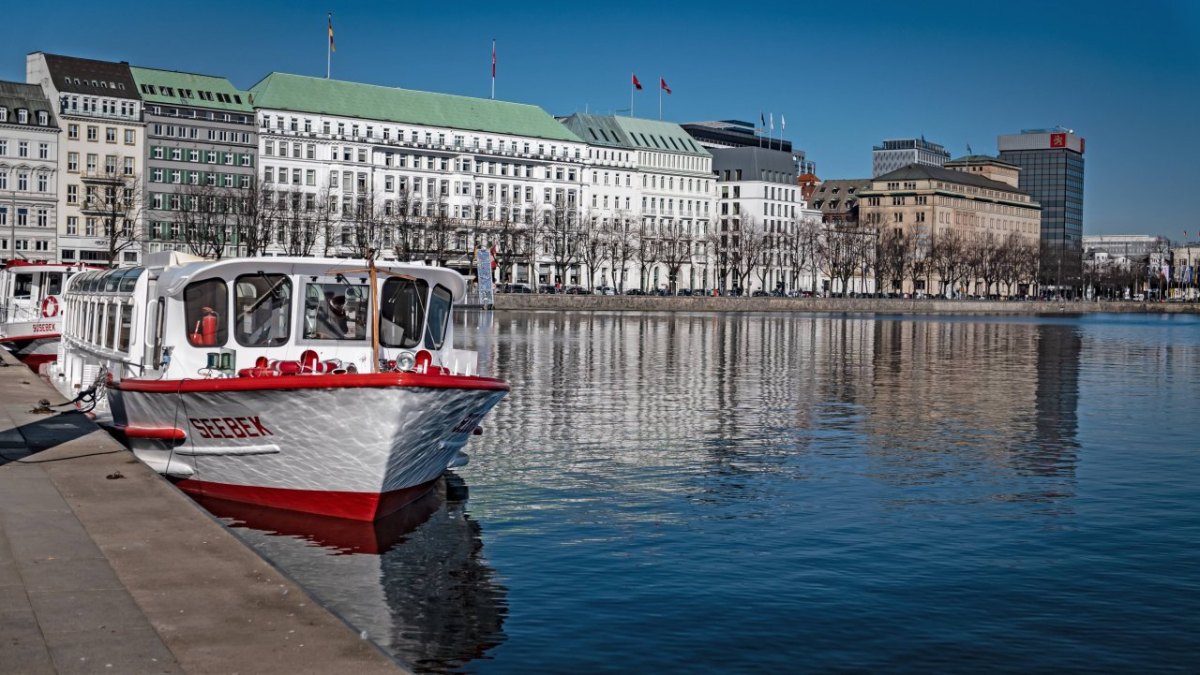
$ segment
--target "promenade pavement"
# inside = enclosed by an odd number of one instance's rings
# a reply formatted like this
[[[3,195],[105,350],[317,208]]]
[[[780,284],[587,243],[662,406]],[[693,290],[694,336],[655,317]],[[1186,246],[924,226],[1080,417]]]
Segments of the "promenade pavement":
[[[354,673],[360,675],[403,672],[391,660],[242,543],[181,492],[139,462],[128,451],[79,412],[33,412],[40,399],[62,402],[49,386],[0,349],[0,526],[0,673]]]

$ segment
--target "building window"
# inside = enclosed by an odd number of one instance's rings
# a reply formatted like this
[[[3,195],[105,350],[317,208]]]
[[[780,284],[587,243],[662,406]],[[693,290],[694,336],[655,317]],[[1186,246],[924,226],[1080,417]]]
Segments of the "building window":
[[[78,232],[78,217],[74,216],[68,216],[67,219],[66,230],[66,234],[70,236],[75,236]]]
[[[116,129],[112,127],[106,127],[106,143],[116,143]]]

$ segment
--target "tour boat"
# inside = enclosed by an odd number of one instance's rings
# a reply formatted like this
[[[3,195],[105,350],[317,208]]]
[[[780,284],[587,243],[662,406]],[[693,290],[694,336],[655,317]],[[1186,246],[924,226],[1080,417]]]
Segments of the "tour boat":
[[[18,260],[11,260],[0,272],[0,343],[35,371],[43,364],[53,361],[56,357],[61,324],[60,297],[65,279],[85,268],[80,266]]]
[[[445,470],[467,461],[462,449],[488,412],[510,389],[505,381],[477,374],[477,353],[453,348],[452,308],[466,292],[465,279],[454,270],[417,264],[286,257],[203,260],[173,252],[149,255],[146,266],[86,272],[71,279],[63,296],[64,322],[58,362],[48,369],[48,376],[64,395],[96,407],[97,419],[121,434],[138,457],[186,491],[210,497],[356,520],[376,520],[422,495]]]

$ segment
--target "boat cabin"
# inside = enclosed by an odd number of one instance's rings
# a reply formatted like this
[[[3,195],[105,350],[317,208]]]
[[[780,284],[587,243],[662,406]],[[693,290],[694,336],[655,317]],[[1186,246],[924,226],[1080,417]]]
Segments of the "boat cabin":
[[[0,323],[28,322],[37,321],[57,315],[57,298],[62,292],[66,279],[85,268],[79,266],[14,260],[8,262],[0,272]]]
[[[102,367],[116,380],[127,378],[177,379],[251,377],[279,375],[395,371],[437,372],[450,375],[476,375],[477,354],[453,348],[453,323],[449,320],[454,302],[462,298],[467,287],[462,276],[452,270],[409,263],[380,262],[373,287],[365,263],[343,259],[287,258],[240,258],[216,261],[192,259],[178,254],[154,254],[145,267],[90,271],[72,278],[64,295],[63,353],[53,373],[76,389],[89,386]],[[372,316],[373,307],[378,310],[378,336]]]

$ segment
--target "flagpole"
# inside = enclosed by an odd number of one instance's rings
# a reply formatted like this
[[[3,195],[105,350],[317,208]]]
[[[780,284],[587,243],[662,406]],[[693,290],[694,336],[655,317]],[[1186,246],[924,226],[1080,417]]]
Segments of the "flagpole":
[[[491,99],[495,100],[496,62],[496,40],[493,38],[492,61],[492,71],[491,94]]]
[[[664,80],[660,74],[660,83],[658,89],[658,99],[659,111],[658,118],[661,122],[662,118],[662,100],[663,84]]]
[[[634,117],[634,95],[636,90],[636,86],[632,83],[631,79],[631,96],[630,113],[630,117]]]
[[[326,79],[330,79],[331,67],[332,35],[332,14],[330,11],[328,14],[327,37],[326,41],[327,45],[327,66]]]

